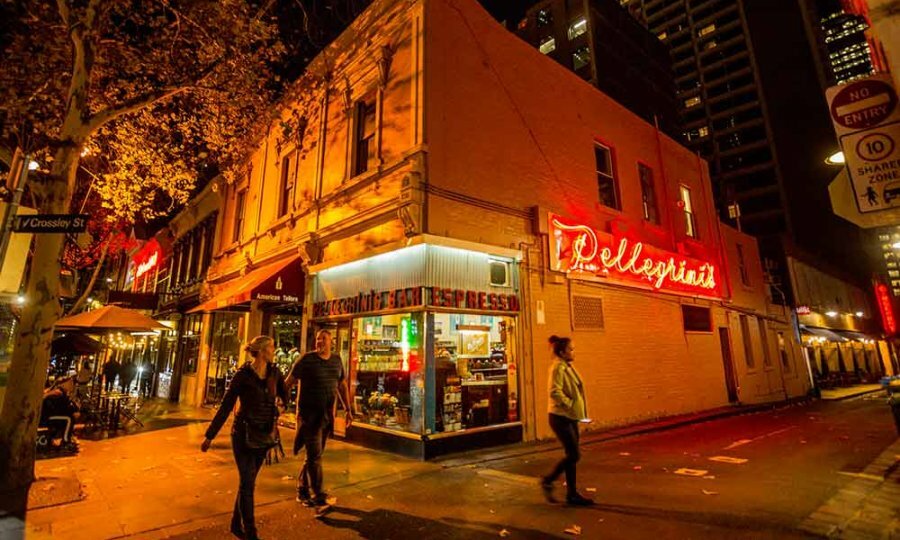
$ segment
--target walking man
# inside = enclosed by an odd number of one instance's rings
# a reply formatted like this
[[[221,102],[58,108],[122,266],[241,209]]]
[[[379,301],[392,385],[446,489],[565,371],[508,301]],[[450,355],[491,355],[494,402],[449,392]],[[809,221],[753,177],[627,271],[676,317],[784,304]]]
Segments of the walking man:
[[[301,444],[305,447],[306,459],[298,478],[298,490],[297,501],[316,508],[317,515],[324,512],[335,502],[323,491],[323,474],[321,460],[327,437],[333,432],[333,426],[336,395],[342,399],[347,416],[345,425],[350,426],[353,418],[349,409],[349,392],[340,356],[334,353],[332,333],[323,329],[316,332],[315,351],[302,356],[294,363],[286,380],[288,387],[299,382],[298,397],[297,432],[294,445],[294,454],[298,454]]]
[[[112,358],[104,365],[102,369],[106,393],[108,393],[114,388],[114,384],[121,367],[118,361],[114,358]]]

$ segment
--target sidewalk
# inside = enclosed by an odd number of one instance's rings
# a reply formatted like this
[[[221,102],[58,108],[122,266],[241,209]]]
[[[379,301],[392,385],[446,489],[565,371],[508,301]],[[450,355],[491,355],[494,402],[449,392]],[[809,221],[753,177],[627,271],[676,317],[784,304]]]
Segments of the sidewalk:
[[[879,384],[868,384],[866,385],[856,385],[844,388],[838,388],[827,390],[821,390],[821,399],[826,401],[833,400],[841,400],[885,391],[883,387]]]
[[[882,538],[897,538],[900,534],[900,448],[900,439],[888,448],[848,485],[825,503],[802,524],[802,530],[829,538],[861,539]]]
[[[27,539],[64,539],[69,540],[115,538],[159,531],[176,526],[196,527],[195,521],[231,514],[237,486],[237,475],[230,450],[229,425],[224,428],[207,454],[198,450],[206,428],[206,423],[193,423],[168,429],[152,431],[101,441],[81,441],[81,453],[74,457],[39,461],[36,465],[36,476],[42,479],[35,487],[42,496],[51,497],[42,489],[52,486],[48,491],[67,488],[61,504],[29,511]],[[394,481],[425,471],[440,469],[437,465],[418,462],[329,440],[325,472],[327,481],[332,490],[387,478]],[[257,507],[293,499],[300,459],[289,456],[279,463],[264,467],[260,474],[256,494]],[[72,483],[81,484],[82,500],[69,502]],[[282,429],[286,448],[290,448],[294,433]]]

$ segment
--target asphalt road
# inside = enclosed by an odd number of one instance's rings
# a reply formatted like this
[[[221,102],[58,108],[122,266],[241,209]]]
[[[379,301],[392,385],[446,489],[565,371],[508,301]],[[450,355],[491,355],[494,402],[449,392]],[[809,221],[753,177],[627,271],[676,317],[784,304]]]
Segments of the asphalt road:
[[[338,505],[327,517],[315,520],[312,511],[291,502],[277,502],[257,509],[260,533],[263,538],[358,538],[403,540],[574,537],[572,525],[580,527],[581,538],[810,538],[798,526],[811,514],[851,481],[897,438],[888,408],[881,396],[841,402],[821,402],[731,418],[645,435],[583,446],[583,457],[579,467],[579,489],[599,503],[592,508],[573,508],[545,503],[536,482],[563,455],[557,450],[430,471],[402,480],[388,478],[340,490]],[[219,522],[177,538],[209,539],[226,537],[228,518],[223,516]]]

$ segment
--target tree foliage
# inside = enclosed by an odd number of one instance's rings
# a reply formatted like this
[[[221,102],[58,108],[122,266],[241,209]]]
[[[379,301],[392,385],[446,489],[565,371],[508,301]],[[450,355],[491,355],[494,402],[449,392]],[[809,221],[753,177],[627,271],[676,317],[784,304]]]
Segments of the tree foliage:
[[[272,13],[266,13],[269,6],[240,0],[94,0],[22,1],[4,6],[15,22],[7,21],[3,66],[0,70],[0,101],[7,110],[9,127],[28,119],[36,128],[38,162],[52,161],[62,128],[75,111],[86,127],[88,154],[97,156],[100,179],[93,185],[113,219],[152,217],[184,202],[203,175],[221,170],[227,173],[239,161],[241,144],[256,122],[265,122],[265,111],[281,84],[272,71],[284,51]],[[73,88],[81,84],[86,92],[83,108],[72,112]]]

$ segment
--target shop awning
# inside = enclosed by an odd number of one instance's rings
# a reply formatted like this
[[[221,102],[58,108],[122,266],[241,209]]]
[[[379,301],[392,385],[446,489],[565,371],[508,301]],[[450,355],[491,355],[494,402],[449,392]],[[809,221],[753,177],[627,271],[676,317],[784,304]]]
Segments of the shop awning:
[[[304,272],[302,266],[302,260],[298,255],[288,259],[272,263],[252,271],[245,276],[233,279],[225,284],[213,297],[188,311],[188,313],[206,312],[230,308],[255,300],[280,303],[297,303],[302,302],[304,293]]]
[[[879,337],[866,334],[861,332],[851,331],[837,330],[836,333],[852,341],[857,341],[861,342],[868,341],[876,341],[880,339]]]
[[[831,330],[823,328],[800,325],[800,329],[801,333],[810,336],[823,338],[828,341],[835,342],[843,342],[848,341],[848,339]]]

